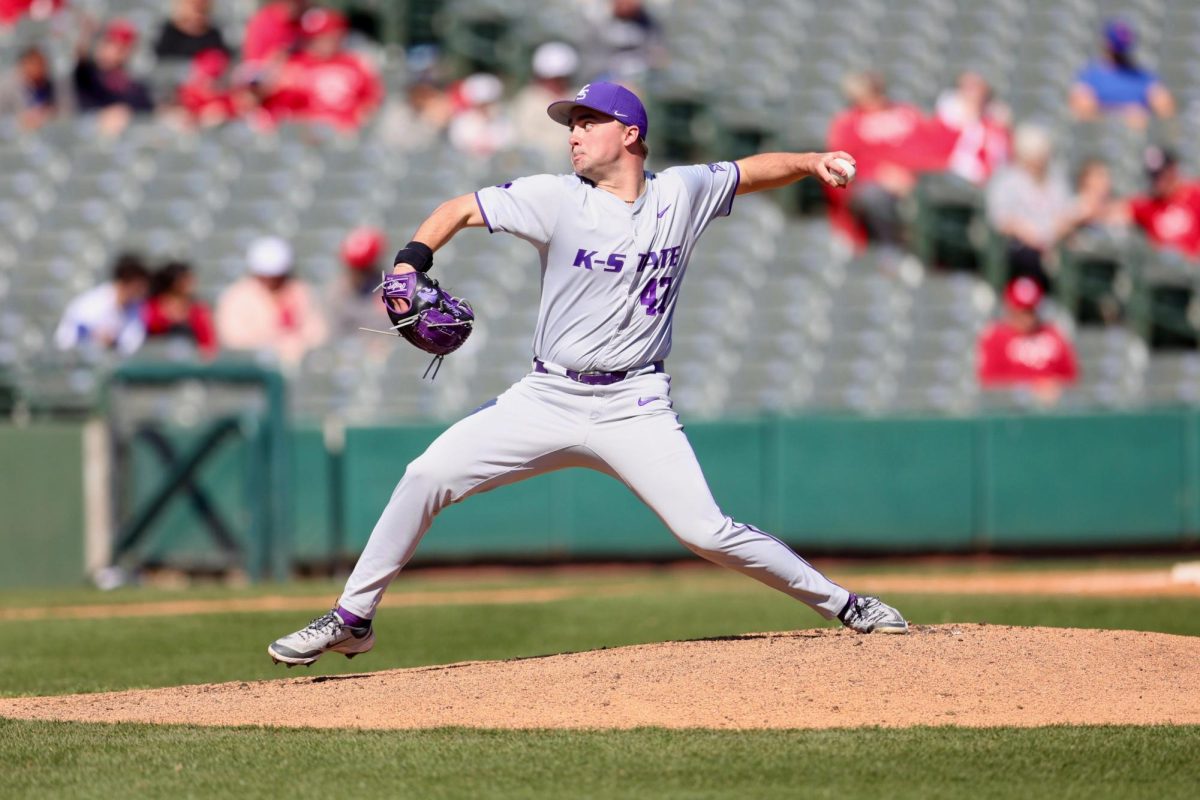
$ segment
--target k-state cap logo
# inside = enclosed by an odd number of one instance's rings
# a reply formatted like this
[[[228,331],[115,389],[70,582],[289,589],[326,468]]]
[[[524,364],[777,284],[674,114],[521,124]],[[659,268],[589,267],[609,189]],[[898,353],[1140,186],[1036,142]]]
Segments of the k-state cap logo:
[[[574,99],[577,101],[582,100],[587,98],[590,87],[590,84],[585,84],[580,90]]]

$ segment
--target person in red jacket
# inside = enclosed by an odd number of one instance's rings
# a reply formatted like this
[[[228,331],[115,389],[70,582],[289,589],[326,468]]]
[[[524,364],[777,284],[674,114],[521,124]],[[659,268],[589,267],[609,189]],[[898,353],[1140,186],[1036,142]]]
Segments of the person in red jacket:
[[[16,25],[23,16],[28,15],[33,19],[42,20],[60,11],[65,4],[65,0],[0,0],[0,29]]]
[[[260,62],[286,56],[299,47],[303,38],[300,20],[309,7],[309,0],[279,0],[266,4],[250,18],[245,29],[242,47],[243,59],[247,62]]]
[[[984,185],[999,166],[1007,163],[1012,146],[1010,125],[1011,112],[1006,105],[995,100],[991,86],[981,74],[965,70],[959,76],[953,89],[942,92],[937,101],[935,111],[938,122],[950,131],[954,137],[954,144],[947,163],[948,170],[974,185]]]
[[[277,93],[268,105],[277,116],[327,124],[340,130],[354,130],[366,122],[379,106],[384,94],[383,85],[376,71],[361,57],[342,48],[348,25],[345,17],[338,12],[319,8],[306,12],[302,20],[305,43],[303,49],[288,60],[282,71]]]
[[[883,77],[874,73],[848,75],[842,87],[851,105],[831,121],[827,143],[830,150],[843,150],[854,154],[857,172],[855,181],[846,192],[826,191],[830,206],[831,223],[858,244],[870,241],[889,246],[901,246],[903,227],[898,208],[899,201],[912,192],[920,172],[945,169],[958,134],[927,115],[917,107],[890,100]]]
[[[151,276],[150,295],[142,310],[147,338],[164,337],[180,338],[193,343],[204,358],[212,358],[217,353],[217,339],[209,307],[195,297],[195,277],[189,264],[183,262],[173,261],[164,265]]]
[[[179,87],[177,97],[178,103],[187,114],[190,122],[201,127],[218,125],[241,116],[255,105],[252,95],[247,89],[231,87],[226,78],[231,58],[223,51],[215,48],[203,51],[192,60],[186,80]]]
[[[1169,150],[1156,146],[1146,148],[1143,160],[1150,186],[1149,194],[1132,198],[1129,203],[1131,216],[1154,245],[1177,250],[1192,258],[1200,258],[1200,182],[1185,180],[1180,172],[1175,155]]]
[[[1079,373],[1075,352],[1070,342],[1057,327],[1040,319],[1036,311],[1043,295],[1040,285],[1031,277],[1019,277],[1010,283],[1004,293],[1007,316],[989,325],[981,334],[978,343],[978,376],[981,386],[987,390],[1029,386],[1040,400],[1049,404],[1057,400],[1063,388],[1077,381]]]

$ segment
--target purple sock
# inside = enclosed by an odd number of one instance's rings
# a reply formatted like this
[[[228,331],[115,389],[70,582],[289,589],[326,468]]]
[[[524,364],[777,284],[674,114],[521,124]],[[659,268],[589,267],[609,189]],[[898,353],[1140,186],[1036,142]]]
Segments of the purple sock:
[[[857,599],[857,595],[853,593],[850,593],[848,600],[843,608],[836,617],[844,623],[846,614],[853,606]]]
[[[371,620],[360,617],[346,610],[339,605],[336,609],[336,612],[343,622],[345,624],[351,627],[362,627],[371,625]]]

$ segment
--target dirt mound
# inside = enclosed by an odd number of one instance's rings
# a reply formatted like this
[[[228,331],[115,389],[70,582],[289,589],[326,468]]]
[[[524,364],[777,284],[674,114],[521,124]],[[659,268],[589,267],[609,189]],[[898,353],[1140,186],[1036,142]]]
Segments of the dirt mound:
[[[954,625],[918,627],[908,636],[859,636],[843,630],[816,630],[646,645],[498,662],[475,662],[364,674],[207,685],[100,694],[0,700],[0,716],[35,719],[309,727],[420,728],[452,725],[507,728],[624,728],[640,726],[727,728],[819,728],[852,726],[1110,724],[1200,723],[1200,638],[1122,631]]]

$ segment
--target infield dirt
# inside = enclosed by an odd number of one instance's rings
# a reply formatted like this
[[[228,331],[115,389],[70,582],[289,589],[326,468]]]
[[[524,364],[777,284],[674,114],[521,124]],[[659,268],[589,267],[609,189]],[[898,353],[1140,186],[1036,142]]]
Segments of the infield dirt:
[[[936,725],[989,726],[1036,726],[1052,724],[1200,724],[1200,638],[1126,631],[963,625],[919,626],[907,636],[858,635],[842,630],[823,629],[656,644],[493,662],[474,662],[342,676],[308,676],[270,681],[200,685],[141,691],[0,700],[0,716],[29,719],[336,728],[424,728],[448,726],[503,728],[625,728],[648,726],[740,729]]]

